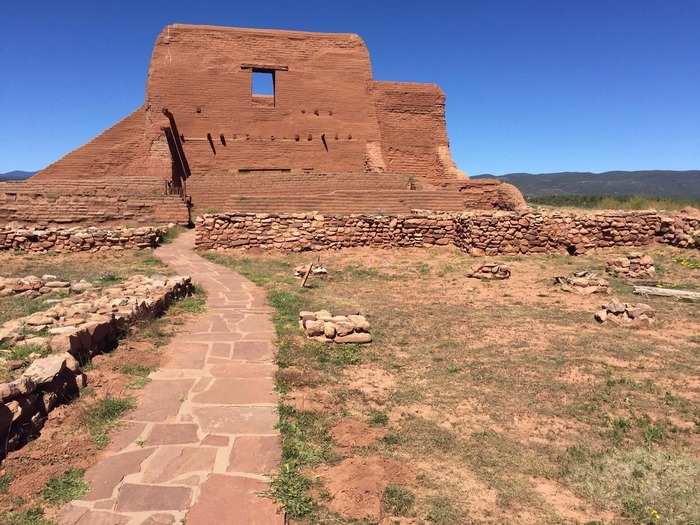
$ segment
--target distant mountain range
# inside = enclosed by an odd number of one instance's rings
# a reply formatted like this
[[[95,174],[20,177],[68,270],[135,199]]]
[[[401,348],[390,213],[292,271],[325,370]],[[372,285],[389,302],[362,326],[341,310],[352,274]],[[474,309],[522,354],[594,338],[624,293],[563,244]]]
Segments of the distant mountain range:
[[[511,173],[499,176],[488,174],[476,175],[471,178],[494,178],[512,183],[527,197],[536,197],[560,195],[599,196],[622,196],[639,195],[653,197],[676,197],[700,200],[700,170],[679,171],[661,170],[652,170],[648,171],[612,171],[600,173],[582,172],[562,172],[537,174],[525,173]],[[15,170],[0,174],[0,180],[22,180],[32,176],[37,172]]]
[[[0,180],[22,180],[30,177],[37,172],[22,171],[18,170],[13,170],[15,171],[11,171],[4,173],[0,173]]]
[[[613,171],[600,173],[582,172],[565,172],[536,174],[524,173],[512,173],[500,176],[488,174],[478,175],[471,178],[495,178],[512,183],[527,197],[536,197],[557,195],[614,196],[623,196],[637,195],[653,197],[678,197],[686,199],[700,199],[700,170],[681,171],[654,170],[650,171]]]

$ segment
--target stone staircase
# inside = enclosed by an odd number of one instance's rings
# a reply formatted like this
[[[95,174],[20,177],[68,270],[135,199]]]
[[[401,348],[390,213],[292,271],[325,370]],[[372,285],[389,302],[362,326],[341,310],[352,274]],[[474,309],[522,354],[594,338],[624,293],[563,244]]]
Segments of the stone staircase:
[[[165,195],[165,183],[162,179],[129,177],[120,179],[69,179],[16,181],[0,183],[0,223],[12,222],[41,225],[60,224],[137,224],[188,223],[188,208],[178,195]]]

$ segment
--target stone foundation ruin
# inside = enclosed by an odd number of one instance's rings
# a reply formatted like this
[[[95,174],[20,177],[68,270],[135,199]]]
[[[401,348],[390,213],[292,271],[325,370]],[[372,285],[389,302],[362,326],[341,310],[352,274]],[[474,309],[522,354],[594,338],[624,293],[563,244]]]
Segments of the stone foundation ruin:
[[[22,318],[7,321],[0,328],[0,365],[7,368],[10,363],[7,356],[12,348],[26,345],[35,351],[28,357],[29,363],[16,363],[27,367],[9,366],[15,377],[6,382],[0,382],[0,462],[6,455],[8,450],[16,449],[38,434],[51,411],[60,404],[68,402],[78,396],[79,390],[87,385],[87,379],[81,368],[97,354],[110,349],[118,338],[133,324],[162,314],[174,300],[190,295],[194,290],[189,276],[135,275],[124,282],[101,290],[91,290],[63,299],[47,309]]]
[[[451,158],[445,123],[445,96],[437,85],[373,80],[368,49],[358,35],[183,25],[177,24],[165,27],[156,40],[148,71],[144,104],[96,138],[53,163],[27,181],[0,183],[0,221],[27,224],[138,224],[187,223],[195,215],[207,210],[250,212],[295,212],[319,210],[325,213],[407,213],[413,208],[453,211],[469,209],[519,209],[526,205],[518,189],[494,180],[472,181],[459,170]],[[268,80],[269,92],[258,91],[257,77]]]
[[[684,216],[663,216],[655,211],[582,213],[564,212],[545,213],[525,211],[521,212],[479,212],[445,213],[422,212],[406,215],[325,215],[318,213],[274,214],[228,213],[205,215],[197,219],[195,243],[201,249],[255,248],[299,252],[367,246],[381,248],[442,246],[453,245],[473,255],[509,255],[539,253],[560,253],[579,254],[595,248],[648,245],[656,242],[687,248],[700,248],[700,220]]]

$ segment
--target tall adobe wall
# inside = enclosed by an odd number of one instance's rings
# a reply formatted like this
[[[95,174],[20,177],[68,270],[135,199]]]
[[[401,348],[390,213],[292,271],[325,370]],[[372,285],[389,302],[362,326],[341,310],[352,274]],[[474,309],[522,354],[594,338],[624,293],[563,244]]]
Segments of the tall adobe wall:
[[[439,182],[448,179],[465,179],[465,174],[457,168],[451,158],[445,122],[445,97],[441,89],[435,84],[426,84],[375,81],[371,85],[381,133],[382,152],[388,172],[412,175],[417,174],[431,182]]]
[[[149,70],[146,104],[153,112],[165,107],[174,115],[179,133],[184,137],[183,146],[193,174],[230,171],[240,169],[306,169],[318,172],[363,172],[367,163],[368,152],[380,151],[380,135],[372,97],[367,90],[372,78],[368,50],[359,36],[352,34],[336,34],[175,25],[166,28],[157,39]],[[274,76],[274,97],[253,97],[251,76],[254,68],[271,72]]]
[[[106,131],[40,172],[38,177],[89,178],[135,176],[171,177],[172,161],[163,129],[171,125],[162,112],[164,108],[172,113],[192,175],[257,170],[284,170],[343,173],[384,172],[412,175],[430,181],[461,176],[450,158],[445,124],[444,95],[436,85],[373,81],[368,50],[359,35],[181,25],[168,25],[157,38],[150,63],[144,105]],[[274,73],[274,97],[253,96],[251,90],[253,69]]]
[[[177,194],[191,199],[195,212],[226,206],[270,208],[293,201],[300,212],[319,204],[338,210],[355,207],[360,211],[417,208],[454,209],[461,206],[491,209],[516,209],[525,205],[520,193],[510,185],[488,186],[468,179],[452,162],[445,123],[445,96],[437,85],[373,81],[368,49],[359,35],[182,25],[178,24],[165,27],[156,40],[150,63],[144,105],[88,143],[47,167],[32,179],[36,183],[55,179],[79,180],[100,186],[122,180],[124,186],[115,197],[133,199],[132,186],[153,179],[169,183],[144,187],[162,188],[157,196]],[[267,74],[274,80],[274,96],[253,94],[253,74]],[[17,210],[32,199],[9,193],[6,200]],[[84,207],[98,214],[100,205],[85,198]]]

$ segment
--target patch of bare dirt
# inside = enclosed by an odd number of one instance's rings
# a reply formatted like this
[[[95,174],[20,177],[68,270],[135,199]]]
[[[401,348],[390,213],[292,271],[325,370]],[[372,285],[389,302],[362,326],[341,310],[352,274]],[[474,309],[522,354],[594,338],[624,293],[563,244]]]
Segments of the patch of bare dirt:
[[[329,509],[346,517],[358,519],[366,518],[375,521],[383,519],[382,496],[387,485],[392,484],[400,485],[414,483],[415,475],[407,464],[395,460],[373,456],[365,457],[355,456],[344,460],[336,465],[319,469],[317,474],[324,484],[331,498],[328,504]]]
[[[602,511],[598,511],[564,487],[554,481],[542,478],[532,478],[530,481],[533,488],[546,502],[550,506],[562,517],[566,519],[577,523],[600,522],[608,522],[614,515]]]
[[[361,365],[348,370],[345,374],[345,383],[350,389],[360,391],[367,400],[383,406],[390,394],[395,388],[396,382],[395,377],[384,370],[372,365]]]
[[[345,418],[332,428],[331,434],[335,442],[341,450],[346,449],[351,449],[357,447],[366,447],[385,436],[387,431],[380,427],[371,427],[365,422],[355,418]]]
[[[329,392],[321,389],[307,387],[303,387],[292,391],[287,394],[285,398],[285,402],[300,411],[319,411],[324,412],[332,410],[333,406],[333,397]]]

